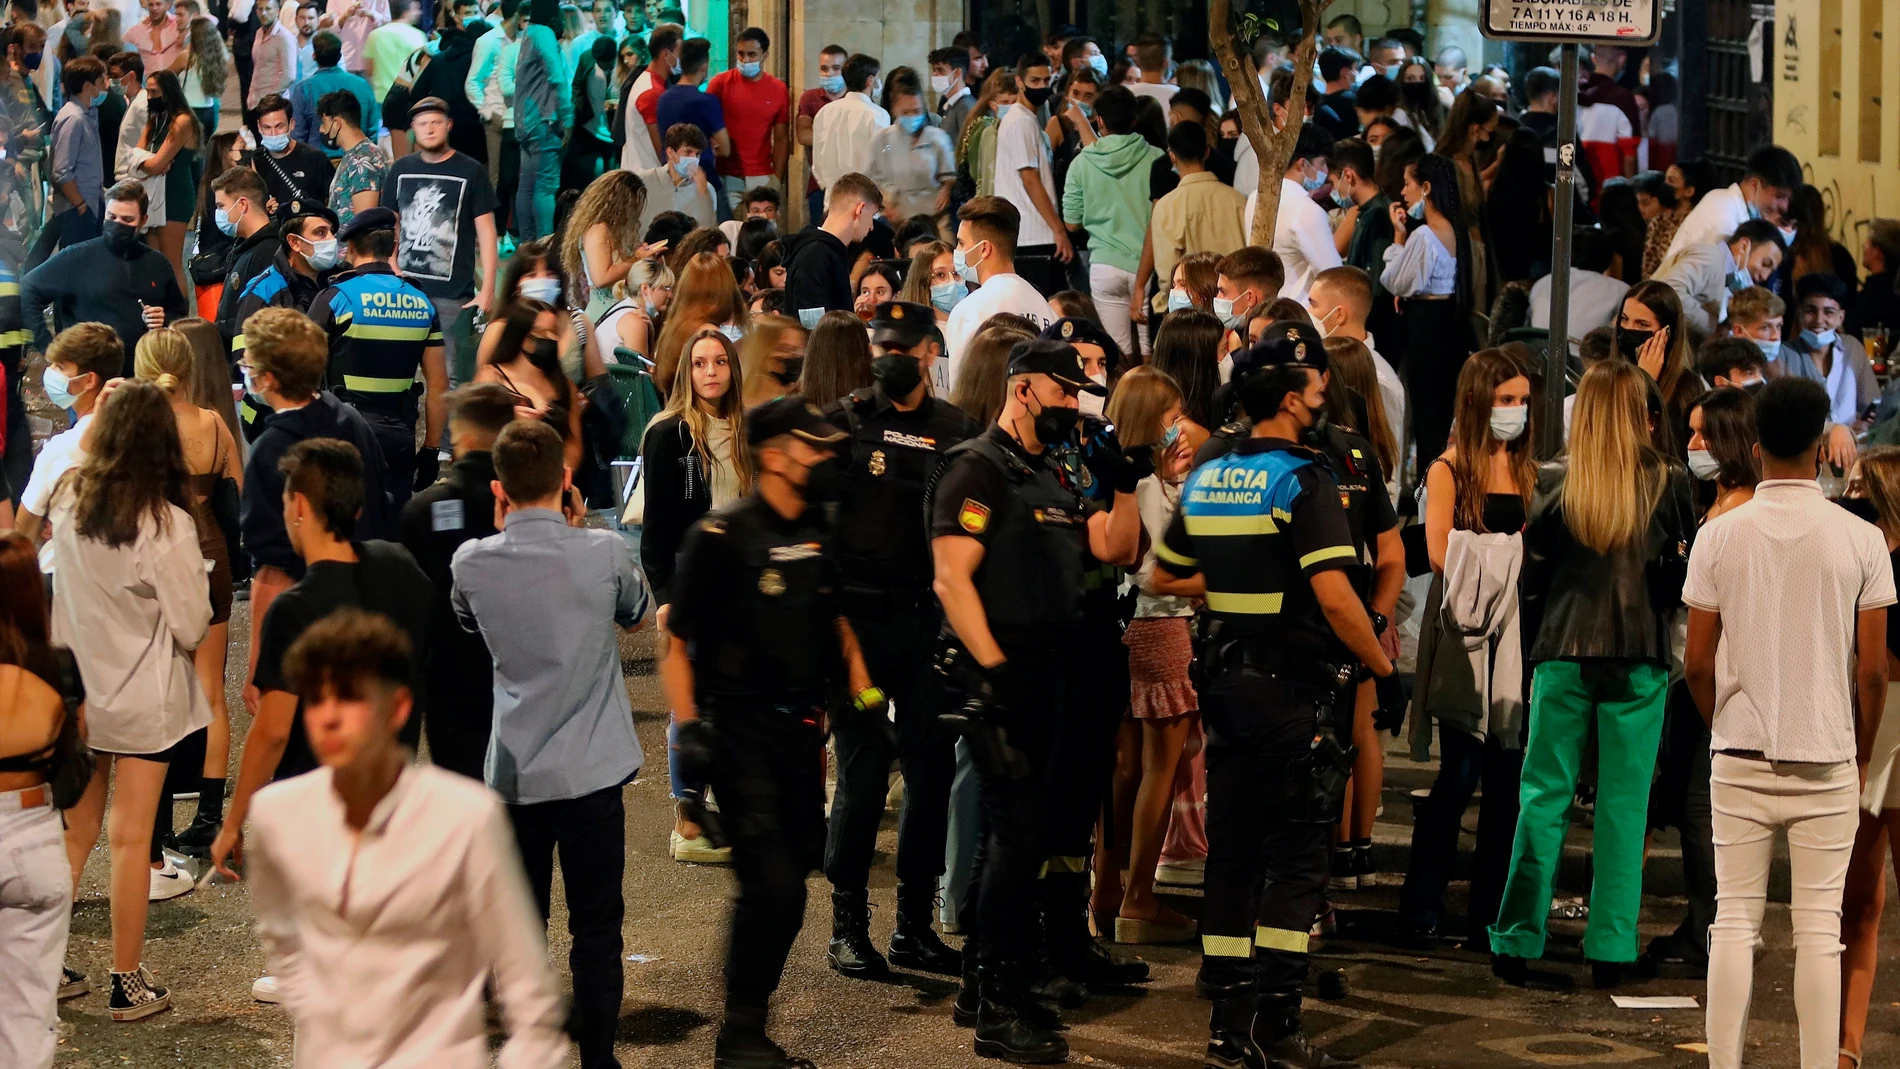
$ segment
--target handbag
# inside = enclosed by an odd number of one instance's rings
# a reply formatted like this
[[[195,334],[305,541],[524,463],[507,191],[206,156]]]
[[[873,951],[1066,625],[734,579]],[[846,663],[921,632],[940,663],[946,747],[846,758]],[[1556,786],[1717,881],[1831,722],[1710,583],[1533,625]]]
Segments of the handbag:
[[[242,549],[240,521],[241,492],[237,481],[226,473],[220,475],[204,505],[219,528],[226,545],[227,556],[234,582],[249,577],[249,559]],[[213,470],[224,472],[224,435],[220,433],[220,451]]]
[[[97,757],[79,736],[80,709],[84,699],[84,684],[70,650],[58,649],[54,652],[60,678],[59,690],[65,704],[65,712],[49,758],[47,773],[48,785],[55,809],[66,810],[76,805],[87,790],[96,769]]]
[[[1668,501],[1667,506],[1659,501],[1658,512],[1665,506],[1671,511],[1673,522],[1672,528],[1664,532],[1663,543],[1656,555],[1648,562],[1647,576],[1652,609],[1660,613],[1671,612],[1680,604],[1688,573],[1691,526],[1686,523],[1681,511],[1681,501],[1673,491],[1673,470],[1665,468],[1664,496]]]

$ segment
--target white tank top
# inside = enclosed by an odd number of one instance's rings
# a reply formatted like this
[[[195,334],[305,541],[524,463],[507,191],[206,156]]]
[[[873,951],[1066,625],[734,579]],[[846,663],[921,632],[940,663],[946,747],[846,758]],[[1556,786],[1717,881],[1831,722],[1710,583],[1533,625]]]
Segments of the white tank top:
[[[619,330],[620,319],[638,309],[638,303],[632,298],[623,298],[608,309],[597,322],[592,339],[603,362],[610,365],[617,364],[621,362],[614,352],[615,347],[622,345]]]

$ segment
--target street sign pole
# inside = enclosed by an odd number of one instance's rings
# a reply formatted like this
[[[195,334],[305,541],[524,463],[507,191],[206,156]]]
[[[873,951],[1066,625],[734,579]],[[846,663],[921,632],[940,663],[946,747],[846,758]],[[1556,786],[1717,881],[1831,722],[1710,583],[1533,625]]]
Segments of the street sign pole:
[[[1576,122],[1578,106],[1579,50],[1575,42],[1561,45],[1561,77],[1559,94],[1549,321],[1540,441],[1536,443],[1541,459],[1551,459],[1561,452],[1565,442],[1563,415],[1568,366],[1568,327],[1570,291],[1570,255],[1575,197]]]

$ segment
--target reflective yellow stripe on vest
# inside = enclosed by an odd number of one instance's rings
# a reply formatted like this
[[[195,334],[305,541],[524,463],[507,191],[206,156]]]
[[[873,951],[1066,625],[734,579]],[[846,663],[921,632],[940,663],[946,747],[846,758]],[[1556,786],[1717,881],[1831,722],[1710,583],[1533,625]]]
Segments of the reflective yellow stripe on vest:
[[[1152,545],[1158,558],[1165,562],[1185,567],[1195,567],[1198,562],[1196,558],[1188,557],[1177,552],[1163,542],[1157,542]]]
[[[345,390],[363,393],[404,393],[413,385],[414,379],[361,376],[346,374],[342,377]]]
[[[1269,535],[1277,533],[1278,527],[1271,515],[1262,513],[1247,515],[1199,515],[1191,514],[1185,517],[1185,526],[1189,536],[1206,537]]]
[[[1209,610],[1220,613],[1265,615],[1280,613],[1282,605],[1283,593],[1224,593],[1209,590],[1206,594],[1206,603]]]
[[[426,324],[403,326],[369,324],[352,321],[343,334],[349,337],[374,340],[415,341],[428,341],[432,333]]]

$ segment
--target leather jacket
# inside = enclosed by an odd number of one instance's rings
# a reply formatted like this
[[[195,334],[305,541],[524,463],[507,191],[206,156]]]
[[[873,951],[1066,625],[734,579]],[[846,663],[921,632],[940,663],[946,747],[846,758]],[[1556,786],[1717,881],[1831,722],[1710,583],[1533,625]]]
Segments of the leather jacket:
[[[1660,605],[1652,575],[1665,548],[1693,540],[1695,530],[1690,478],[1683,464],[1651,457],[1667,466],[1667,484],[1651,517],[1647,535],[1604,556],[1576,542],[1564,520],[1561,497],[1568,464],[1562,460],[1541,465],[1524,538],[1524,561],[1520,580],[1522,628],[1528,666],[1551,659],[1617,659],[1668,664],[1671,659],[1671,617],[1680,606],[1679,588]]]

